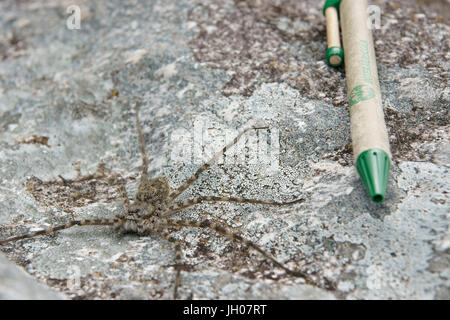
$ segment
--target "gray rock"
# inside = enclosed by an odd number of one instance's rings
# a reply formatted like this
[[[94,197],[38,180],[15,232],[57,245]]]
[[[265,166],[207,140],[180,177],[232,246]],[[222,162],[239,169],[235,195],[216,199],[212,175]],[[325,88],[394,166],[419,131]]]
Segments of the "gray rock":
[[[15,300],[19,299],[34,300],[40,300],[49,299],[53,300],[58,299],[64,299],[64,295],[48,288],[46,286],[39,283],[29,275],[17,266],[7,260],[7,258],[2,254],[0,254],[0,300]]]

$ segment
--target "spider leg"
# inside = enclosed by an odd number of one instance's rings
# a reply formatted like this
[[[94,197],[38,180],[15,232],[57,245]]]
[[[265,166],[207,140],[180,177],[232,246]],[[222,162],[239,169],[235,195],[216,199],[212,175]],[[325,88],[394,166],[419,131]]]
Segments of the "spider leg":
[[[149,164],[151,161],[151,159],[149,160],[146,153],[145,146],[145,142],[142,129],[139,118],[139,111],[141,103],[141,101],[137,101],[135,106],[136,120],[136,125],[138,134],[139,144],[143,164],[142,167],[141,181],[143,181],[147,180],[148,168]]]
[[[309,285],[310,281],[306,274],[300,271],[292,270],[288,268],[278,261],[268,253],[259,246],[252,242],[244,238],[238,234],[231,231],[227,228],[222,226],[223,225],[216,224],[208,220],[200,221],[192,222],[194,221],[178,220],[165,220],[168,226],[174,225],[180,227],[191,227],[209,229],[214,231],[220,235],[225,237],[232,241],[237,241],[244,244],[246,246],[253,249],[258,252],[271,262],[276,266],[284,270],[288,274],[293,276],[303,278]]]
[[[166,231],[160,230],[155,230],[155,233],[162,238],[174,244],[175,248],[175,264],[174,266],[176,271],[176,275],[173,294],[173,299],[176,300],[178,296],[178,288],[180,284],[181,280],[181,269],[182,263],[181,245],[182,241],[176,239],[170,234]],[[180,228],[176,226],[175,226],[174,227],[178,229]]]
[[[232,197],[208,196],[204,197],[199,197],[179,203],[174,203],[167,208],[167,212],[162,216],[169,216],[190,207],[203,202],[232,202],[239,203],[262,204],[276,206],[285,206],[294,204],[304,202],[303,198],[288,202],[282,202],[268,201],[252,199],[238,198]]]
[[[124,180],[121,179],[119,185],[119,191],[121,195],[123,202],[124,207],[126,212],[129,212],[130,208],[130,201],[126,189]]]
[[[252,127],[247,128],[242,131],[229,143],[221,150],[216,153],[212,158],[203,165],[186,181],[178,188],[170,194],[168,203],[172,203],[173,201],[199,178],[200,174],[206,170],[224,154],[229,149],[236,144],[243,135],[249,131],[253,129],[267,129],[268,127]]]
[[[0,244],[6,243],[11,241],[15,241],[19,240],[26,239],[42,235],[47,235],[61,230],[70,228],[74,226],[100,225],[109,226],[113,225],[120,220],[116,219],[87,219],[85,220],[74,220],[70,221],[65,224],[41,230],[31,233],[0,240]]]

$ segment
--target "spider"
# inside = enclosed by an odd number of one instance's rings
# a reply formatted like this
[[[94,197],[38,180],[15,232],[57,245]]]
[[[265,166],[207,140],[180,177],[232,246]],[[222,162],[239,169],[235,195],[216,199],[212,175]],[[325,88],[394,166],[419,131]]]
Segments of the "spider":
[[[303,278],[307,283],[311,283],[303,272],[289,269],[256,244],[244,238],[229,227],[211,220],[194,221],[184,220],[176,220],[170,219],[173,215],[185,209],[200,203],[209,202],[223,202],[246,203],[277,206],[285,206],[303,202],[303,198],[288,202],[277,202],[233,197],[207,196],[198,197],[182,202],[176,202],[176,199],[198,179],[200,175],[222,156],[230,148],[249,130],[264,129],[269,127],[248,127],[240,132],[231,142],[218,152],[208,161],[199,168],[191,177],[175,190],[171,190],[168,181],[161,177],[150,178],[147,173],[150,161],[146,153],[144,137],[139,118],[140,100],[135,105],[136,125],[140,151],[142,159],[142,170],[138,188],[134,199],[130,201],[123,179],[119,187],[125,211],[113,218],[75,220],[71,220],[64,224],[33,232],[0,240],[0,244],[35,237],[41,235],[46,235],[75,226],[90,226],[94,225],[111,226],[120,233],[133,233],[141,236],[156,235],[174,244],[175,252],[175,262],[174,266],[176,271],[175,283],[173,289],[173,298],[177,299],[177,291],[181,281],[182,259],[182,241],[178,240],[171,235],[173,231],[188,227],[209,229],[230,240],[240,242],[249,250],[250,248],[258,252],[267,259],[290,275]]]

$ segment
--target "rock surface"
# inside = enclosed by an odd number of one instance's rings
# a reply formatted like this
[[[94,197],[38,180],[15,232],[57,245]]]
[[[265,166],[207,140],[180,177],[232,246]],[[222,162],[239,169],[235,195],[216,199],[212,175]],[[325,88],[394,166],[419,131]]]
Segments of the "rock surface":
[[[0,254],[0,300],[28,299],[29,300],[40,299],[38,300],[47,299],[55,300],[64,298],[64,295],[48,288],[44,285],[36,282],[32,277],[9,261],[7,259],[3,254]]]
[[[352,164],[344,69],[332,70],[324,62],[326,36],[320,1],[275,0],[223,1],[166,0],[144,1],[23,1],[3,0],[0,6],[0,83],[0,238],[37,230],[74,219],[112,217],[124,211],[117,177],[124,178],[130,199],[135,195],[142,167],[133,104],[138,97],[143,101],[140,114],[148,154],[152,159],[149,175],[165,177],[173,189],[180,185],[203,163],[209,152],[237,134],[252,119],[271,127],[248,135],[247,149],[238,149],[237,157],[226,157],[223,164],[212,166],[180,199],[203,195],[221,195],[287,202],[303,197],[305,202],[282,208],[250,204],[208,203],[189,208],[173,217],[198,221],[212,216],[231,226],[291,268],[307,272],[311,286],[266,262],[261,256],[210,232],[190,227],[173,234],[184,241],[183,259],[190,267],[182,273],[180,298],[209,299],[450,299],[450,234],[448,197],[449,185],[449,91],[448,87],[449,1],[403,1],[397,5],[385,0],[371,1],[381,9],[381,27],[374,32],[381,88],[394,159],[386,201],[382,205],[370,202]],[[49,236],[5,244],[1,251],[35,278],[75,299],[171,299],[174,276],[174,245],[156,236],[120,235],[109,227],[74,227]],[[0,276],[0,297],[45,298],[53,295],[17,295]],[[81,11],[80,29],[71,29],[74,13],[65,10],[74,3]],[[0,271],[9,264],[0,257]],[[257,140],[257,153],[250,142]]]

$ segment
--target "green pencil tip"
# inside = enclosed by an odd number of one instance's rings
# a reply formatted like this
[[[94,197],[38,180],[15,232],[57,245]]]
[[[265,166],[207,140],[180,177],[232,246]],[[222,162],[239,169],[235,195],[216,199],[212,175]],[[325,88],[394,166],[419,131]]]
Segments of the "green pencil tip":
[[[337,67],[341,66],[344,61],[344,51],[342,48],[338,47],[330,47],[326,52],[326,60],[329,65],[333,67]]]
[[[356,164],[357,170],[373,202],[379,203],[383,201],[385,197],[388,180],[390,165],[390,161],[386,152],[380,149],[370,149],[361,153],[358,157]]]

